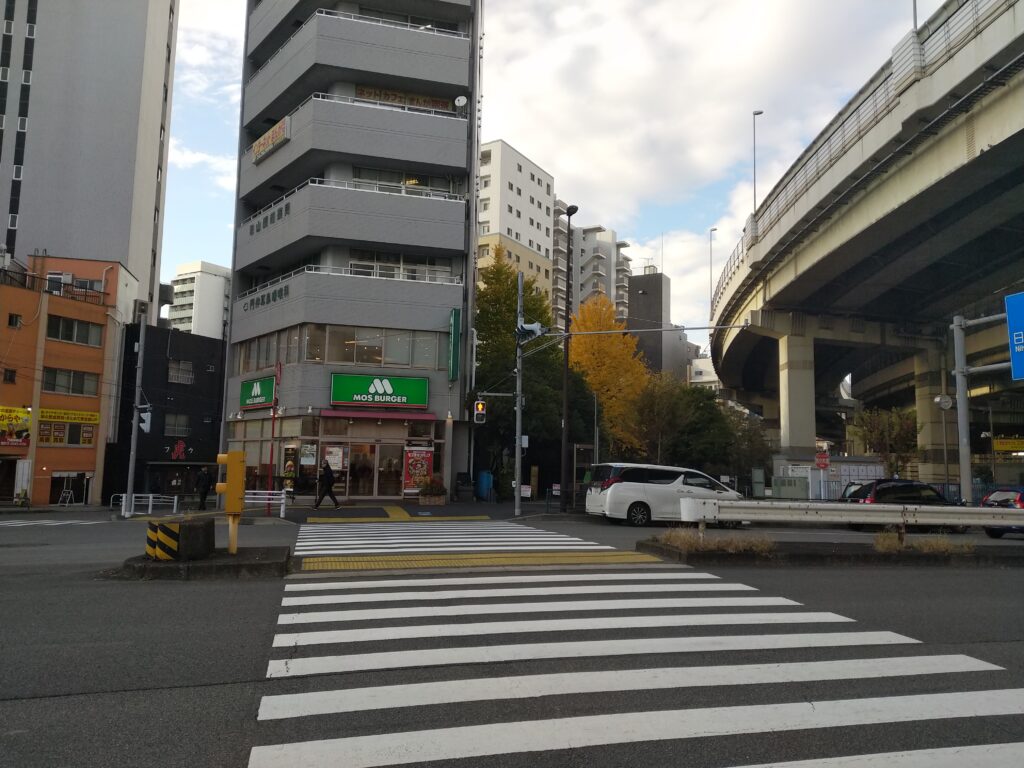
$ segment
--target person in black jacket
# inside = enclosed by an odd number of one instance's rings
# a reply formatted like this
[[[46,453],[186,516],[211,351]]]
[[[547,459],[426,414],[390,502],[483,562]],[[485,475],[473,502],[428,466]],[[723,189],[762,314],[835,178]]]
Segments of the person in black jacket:
[[[206,467],[202,466],[199,471],[195,483],[195,487],[198,494],[198,510],[206,510],[206,502],[209,491],[211,487],[211,477]]]
[[[334,504],[336,510],[340,506],[333,492],[333,485],[335,480],[332,468],[326,458],[321,465],[321,470],[319,478],[319,493],[313,509],[318,509],[325,497],[328,496]]]

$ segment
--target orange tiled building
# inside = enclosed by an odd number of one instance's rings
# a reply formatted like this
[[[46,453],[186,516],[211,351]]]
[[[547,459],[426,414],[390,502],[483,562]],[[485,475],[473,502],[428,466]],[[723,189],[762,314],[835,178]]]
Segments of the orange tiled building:
[[[117,262],[53,257],[46,254],[28,257],[27,267],[13,261],[0,270],[0,497],[0,503],[26,495],[33,505],[99,503],[106,445],[117,411],[121,326],[130,321],[134,311],[132,299],[139,292],[136,278]]]

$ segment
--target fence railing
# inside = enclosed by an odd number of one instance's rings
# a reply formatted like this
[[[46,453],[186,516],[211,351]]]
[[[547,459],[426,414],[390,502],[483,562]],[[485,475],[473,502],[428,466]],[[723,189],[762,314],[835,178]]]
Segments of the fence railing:
[[[104,305],[106,294],[92,289],[75,287],[73,284],[58,282],[54,279],[32,273],[6,269],[0,269],[0,284],[14,287],[18,287],[37,292],[45,292],[73,300],[99,305]]]
[[[306,265],[261,284],[238,295],[237,300],[256,294],[303,274],[312,274],[330,276],[345,276],[403,280],[453,285],[462,285],[462,277],[458,275],[450,275],[443,271],[425,267],[421,270],[396,270],[379,268],[375,270],[364,267],[334,267],[315,265]]]
[[[827,172],[849,149],[881,121],[898,103],[899,95],[894,87],[891,59],[880,73],[877,85],[853,107],[849,104],[836,116],[848,112],[837,124],[830,124],[795,163],[779,185],[769,193],[755,213],[757,234],[765,233],[777,223],[805,192]],[[942,65],[964,45],[983,30],[1005,3],[1001,0],[968,0],[920,44],[924,71],[931,71]],[[745,238],[741,238],[722,271],[713,294],[711,315],[713,319],[727,287],[746,257]]]

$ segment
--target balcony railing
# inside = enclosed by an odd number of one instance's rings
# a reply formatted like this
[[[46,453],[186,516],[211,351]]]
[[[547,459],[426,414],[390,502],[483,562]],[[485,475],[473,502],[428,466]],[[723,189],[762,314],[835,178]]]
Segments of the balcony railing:
[[[271,287],[285,282],[301,274],[400,280],[415,282],[452,285],[462,285],[462,276],[452,275],[438,269],[425,267],[421,268],[400,270],[396,266],[375,264],[357,264],[350,267],[335,267],[316,265],[308,265],[279,276],[239,294],[236,299],[241,299],[261,292]]]
[[[14,286],[37,292],[45,292],[73,300],[99,305],[105,304],[106,293],[90,289],[76,287],[72,284],[60,282],[37,274],[5,269],[0,269],[0,285]]]
[[[408,23],[377,18],[369,16],[326,9],[317,9],[274,53],[250,77],[248,82],[252,82],[287,46],[293,38],[300,34],[307,25],[318,17],[323,17],[333,19],[343,19],[389,27],[408,29],[424,33],[465,39],[469,39],[469,33],[439,29],[428,25],[421,26]]]
[[[449,200],[466,202],[466,195],[436,191],[409,185],[383,184],[375,182],[356,180],[332,180],[320,178],[311,178],[291,190],[273,202],[264,207],[244,220],[241,225],[243,227],[256,221],[290,199],[295,194],[308,186],[315,186],[336,189],[342,189]],[[290,208],[286,213],[290,214]]]
[[[449,119],[467,120],[467,117],[452,111],[405,105],[377,100],[328,94],[321,92],[315,92],[289,113],[288,117],[293,116],[312,101],[319,101],[342,104],[348,104],[373,108],[429,115]],[[243,158],[251,153],[254,143],[245,148],[242,154]]]

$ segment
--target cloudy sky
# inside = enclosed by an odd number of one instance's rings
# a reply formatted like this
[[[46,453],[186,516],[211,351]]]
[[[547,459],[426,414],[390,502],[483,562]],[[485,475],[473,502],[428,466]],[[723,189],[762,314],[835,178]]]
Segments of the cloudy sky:
[[[674,324],[705,326],[708,314],[709,256],[714,258],[714,278],[732,250],[752,205],[752,110],[765,111],[757,120],[757,194],[761,200],[807,144],[888,58],[893,47],[912,27],[914,0],[564,0],[485,0],[483,140],[504,139],[554,175],[558,196],[579,206],[578,223],[605,225],[630,242],[634,273],[648,264],[661,265],[672,281]],[[198,259],[230,265],[242,43],[245,0],[182,0],[176,64],[162,279],[169,280],[177,264]],[[917,0],[921,23],[939,7],[941,0]],[[703,345],[708,334],[693,330],[690,339]],[[710,249],[708,232],[717,228]]]

